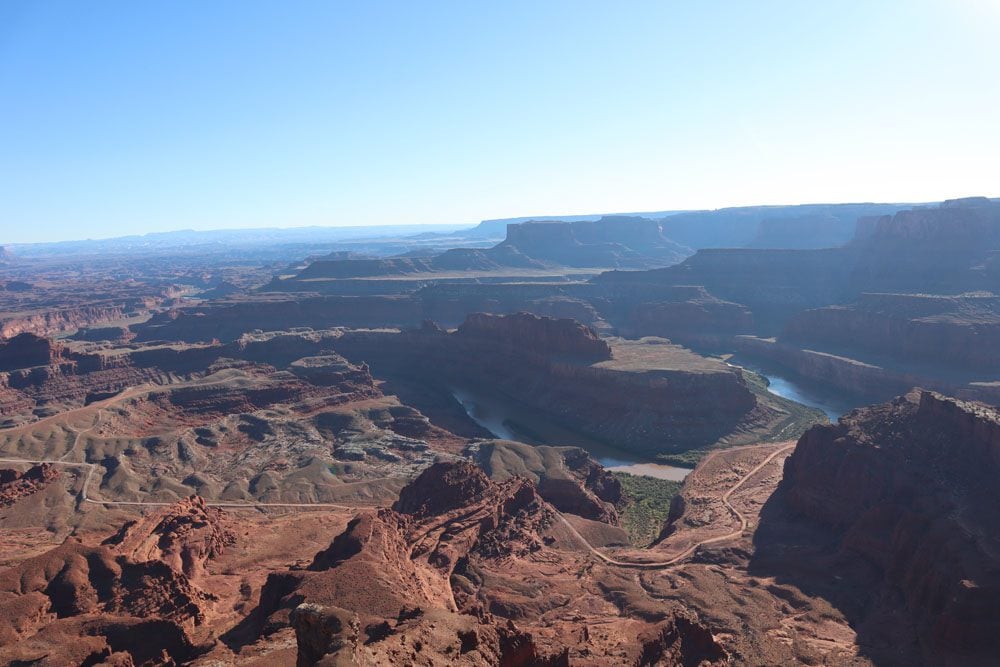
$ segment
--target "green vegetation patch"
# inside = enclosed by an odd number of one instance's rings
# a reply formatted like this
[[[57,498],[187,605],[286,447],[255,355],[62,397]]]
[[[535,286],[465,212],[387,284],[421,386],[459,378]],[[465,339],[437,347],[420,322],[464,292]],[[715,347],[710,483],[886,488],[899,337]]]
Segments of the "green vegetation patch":
[[[632,543],[637,546],[648,546],[657,538],[668,515],[671,501],[680,491],[683,482],[672,481],[614,471],[615,477],[619,479],[628,498],[625,505],[620,510],[622,526],[627,532]]]

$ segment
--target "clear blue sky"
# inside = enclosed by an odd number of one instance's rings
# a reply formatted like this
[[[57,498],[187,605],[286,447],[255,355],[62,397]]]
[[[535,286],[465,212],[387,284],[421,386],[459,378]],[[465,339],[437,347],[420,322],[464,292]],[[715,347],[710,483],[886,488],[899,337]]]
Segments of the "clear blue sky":
[[[109,236],[186,228],[472,222],[495,217],[822,201],[919,201],[974,194],[1000,195],[1000,4],[999,0],[734,1],[730,2],[484,1],[427,2],[71,1],[3,0],[0,11],[0,243]]]

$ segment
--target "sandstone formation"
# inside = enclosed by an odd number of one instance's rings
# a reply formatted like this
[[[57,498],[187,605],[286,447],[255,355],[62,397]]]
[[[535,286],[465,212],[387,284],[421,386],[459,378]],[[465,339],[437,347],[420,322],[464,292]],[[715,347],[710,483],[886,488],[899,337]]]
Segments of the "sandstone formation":
[[[895,598],[913,625],[924,659],[930,664],[985,664],[994,658],[1000,608],[1000,581],[997,577],[997,537],[1000,533],[995,479],[1000,472],[1000,414],[980,404],[962,402],[926,391],[916,391],[885,404],[853,412],[836,425],[816,427],[804,435],[786,464],[782,498],[789,508],[822,526],[835,541],[831,547],[842,552],[838,570],[846,578],[862,576],[849,559],[860,559],[876,568],[878,584],[866,590],[868,610]]]
[[[503,481],[515,476],[523,477],[533,482],[542,497],[559,510],[611,525],[619,525],[617,506],[623,504],[625,500],[620,481],[593,461],[583,449],[571,447],[532,446],[520,443],[503,441],[480,441],[469,446],[465,451],[490,478],[496,481]]]
[[[35,493],[59,476],[59,472],[51,464],[44,463],[33,466],[23,473],[19,471],[10,469],[0,469],[0,508],[9,507],[22,498]]]
[[[84,306],[77,308],[68,308],[4,317],[0,317],[0,339],[11,338],[24,333],[46,336],[65,331],[69,331],[99,323],[125,318],[125,307],[120,305],[110,305],[108,306]]]
[[[990,293],[972,293],[954,296],[918,294],[863,294],[854,304],[833,306],[805,311],[791,319],[786,327],[782,340],[820,349],[849,348],[860,353],[893,357],[901,361],[922,364],[940,364],[944,359],[950,369],[972,369],[988,373],[1000,373],[1000,298]]]
[[[218,512],[208,513],[201,499],[193,498],[125,528],[105,545],[91,547],[72,539],[54,549],[0,573],[0,660],[7,664],[88,664],[96,664],[117,654],[118,664],[152,665],[188,660],[199,653],[188,633],[206,620],[216,597],[200,589],[192,579],[204,566],[205,560],[216,557],[228,540]]]
[[[508,225],[506,240],[491,249],[455,248],[434,256],[394,257],[375,259],[361,259],[330,257],[313,262],[296,276],[293,282],[300,281],[299,288],[308,288],[308,282],[320,279],[349,279],[460,271],[473,272],[488,272],[506,269],[543,269],[555,266],[582,267],[628,267],[639,268],[672,264],[690,254],[690,250],[665,238],[657,221],[641,217],[607,216],[595,221],[532,221]],[[267,289],[285,290],[291,286],[288,281],[274,281]]]
[[[504,316],[497,316],[481,313],[474,313],[469,315],[465,321],[457,330],[456,335],[460,340],[474,340],[484,345],[492,345],[504,348],[529,350],[534,354],[573,358],[595,361],[611,359],[612,355],[611,348],[606,341],[600,339],[593,331],[573,320],[542,317],[528,313],[520,313]]]
[[[801,248],[805,242],[811,247],[835,247],[850,239],[854,224],[859,217],[890,215],[906,206],[896,204],[808,204],[795,206],[757,206],[726,208],[712,211],[684,211],[664,218],[661,222],[665,236],[694,249],[723,248],[764,247],[774,249]],[[831,245],[823,246],[813,244],[810,240],[815,230],[813,220],[829,221],[828,239]],[[834,242],[839,237],[840,243]]]
[[[6,340],[0,340],[0,371],[4,371],[57,364],[61,361],[62,351],[60,347],[46,338],[40,337],[30,333],[23,333]]]
[[[555,517],[527,480],[517,477],[494,483],[473,465],[439,463],[428,469],[402,492],[393,509],[360,515],[303,571],[271,575],[256,613],[258,631],[271,634],[287,623],[295,629],[299,664],[374,664],[569,665],[567,637],[555,635],[539,626],[542,614],[559,609],[549,600],[528,594],[524,586],[536,585],[538,563],[557,563],[562,556],[546,546]],[[585,664],[652,664],[661,659],[668,664],[722,664],[726,656],[709,631],[687,614],[666,615],[661,624],[640,624],[642,641],[618,645],[592,637]]]
[[[415,380],[446,395],[449,388],[468,388],[507,404],[528,437],[540,421],[553,422],[575,433],[646,455],[681,451],[700,446],[709,446],[724,437],[761,426],[775,417],[768,407],[760,404],[738,369],[696,355],[663,339],[617,340],[610,344],[577,323],[527,315],[495,316],[473,315],[452,334],[431,327],[409,332],[348,332],[337,341],[337,350],[356,362],[366,360],[378,376]],[[437,410],[447,408],[447,404],[423,403],[417,406],[434,420]],[[521,341],[515,346],[502,341]]]
[[[228,521],[221,510],[206,507],[204,499],[198,496],[192,496],[161,511],[153,513],[139,520],[129,521],[113,536],[105,540],[102,544],[112,547],[115,552],[135,561],[156,561],[163,562],[176,572],[195,580],[199,577],[206,561],[219,556],[236,538],[226,525]]]

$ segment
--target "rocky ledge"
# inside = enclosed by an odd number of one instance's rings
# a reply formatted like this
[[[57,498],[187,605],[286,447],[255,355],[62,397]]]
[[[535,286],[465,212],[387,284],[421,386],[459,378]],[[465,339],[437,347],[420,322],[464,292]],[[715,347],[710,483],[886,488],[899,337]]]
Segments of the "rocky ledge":
[[[587,327],[572,319],[556,319],[522,312],[504,316],[481,313],[471,313],[457,331],[458,337],[464,340],[474,340],[493,343],[501,347],[527,350],[540,355],[558,355],[593,360],[606,360],[612,357],[611,347]]]
[[[193,497],[123,527],[119,534],[100,545],[90,546],[74,538],[47,552],[0,572],[0,664],[174,664],[192,659],[201,649],[190,639],[189,630],[205,622],[217,598],[198,586],[195,579],[208,559],[216,557],[233,539],[220,512],[206,508],[201,498]]]
[[[814,427],[801,438],[793,455],[787,460],[781,490],[788,508],[822,526],[844,557],[858,557],[878,571],[880,583],[866,588],[861,605],[869,608],[900,599],[900,613],[907,615],[914,626],[922,654],[929,664],[979,664],[994,653],[1000,626],[1000,489],[1000,413],[984,405],[960,401],[927,391],[917,390],[887,403],[851,412],[835,425]]]
[[[17,500],[39,491],[52,481],[59,477],[59,473],[51,464],[43,463],[32,467],[24,473],[11,469],[0,469],[0,508],[12,506]]]
[[[570,665],[570,652],[578,648],[579,616],[573,630],[553,633],[551,613],[558,623],[570,600],[595,595],[565,574],[575,561],[569,553],[550,548],[557,516],[528,480],[516,476],[499,483],[490,480],[479,468],[466,462],[438,462],[403,489],[393,508],[359,514],[306,569],[270,574],[252,619],[259,633],[267,635],[290,625],[296,633],[299,665],[328,664],[430,664],[537,666]],[[665,610],[648,622],[614,618],[608,627],[626,626],[634,641],[623,645],[616,634],[595,633],[587,654],[593,664],[724,664],[726,655],[708,629],[688,614]]]

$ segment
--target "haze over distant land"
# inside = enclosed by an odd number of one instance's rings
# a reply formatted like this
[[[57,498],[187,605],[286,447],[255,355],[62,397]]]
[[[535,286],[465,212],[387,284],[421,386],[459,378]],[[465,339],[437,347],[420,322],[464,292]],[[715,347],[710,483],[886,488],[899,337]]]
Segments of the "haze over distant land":
[[[962,0],[814,3],[793,2],[699,4],[636,2],[626,12],[606,3],[561,1],[419,6],[401,2],[280,6],[270,3],[38,3],[17,1],[0,4],[0,241],[7,243],[108,237],[183,229],[408,224],[469,224],[484,218],[641,210],[716,208],[765,202],[934,201],[992,191],[998,181],[1000,88],[994,85],[1000,15],[996,2]]]
[[[714,1],[366,2],[0,0],[0,666],[183,667],[459,666],[470,667],[997,666],[1000,649],[1000,92],[1000,4],[995,0]]]

